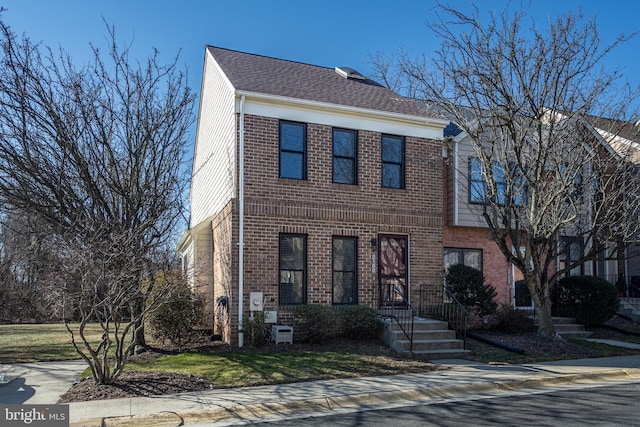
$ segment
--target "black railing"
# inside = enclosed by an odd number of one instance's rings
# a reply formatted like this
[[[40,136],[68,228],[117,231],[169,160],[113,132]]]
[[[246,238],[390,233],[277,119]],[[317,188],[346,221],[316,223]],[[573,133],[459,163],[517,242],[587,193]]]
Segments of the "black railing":
[[[379,310],[379,314],[383,317],[393,319],[400,328],[409,342],[409,353],[412,353],[413,341],[414,319],[416,312],[397,285],[393,285],[393,290],[402,300],[402,305],[399,305],[397,300],[391,300],[385,301]]]
[[[465,350],[469,312],[459,301],[446,285],[421,285],[419,291],[419,297],[418,312],[420,316],[446,321],[451,329],[455,331],[459,339],[463,340]]]
[[[598,275],[598,277],[605,279],[617,288],[620,298],[625,300],[629,304],[640,310],[640,276],[630,276],[626,277],[621,275]]]

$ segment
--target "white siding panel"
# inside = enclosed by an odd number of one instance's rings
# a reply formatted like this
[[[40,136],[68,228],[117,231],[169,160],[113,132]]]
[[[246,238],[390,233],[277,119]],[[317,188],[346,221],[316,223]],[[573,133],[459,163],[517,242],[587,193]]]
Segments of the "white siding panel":
[[[234,90],[210,54],[206,52],[199,114],[191,186],[191,227],[193,227],[221,210],[235,194],[236,135],[235,100]]]

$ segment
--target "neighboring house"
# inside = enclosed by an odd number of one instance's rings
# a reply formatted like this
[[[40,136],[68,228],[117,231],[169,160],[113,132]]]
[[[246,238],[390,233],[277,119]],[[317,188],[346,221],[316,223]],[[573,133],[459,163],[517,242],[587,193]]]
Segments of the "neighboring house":
[[[431,117],[415,104],[348,68],[327,68],[207,46],[205,50],[204,66],[191,187],[191,223],[178,248],[183,255],[183,266],[190,272],[193,286],[205,297],[209,308],[205,325],[233,345],[243,345],[239,324],[255,309],[265,309],[271,321],[290,324],[294,307],[306,304],[385,306],[406,304],[421,284],[441,284],[443,279],[443,184],[442,137],[447,121]]]
[[[493,286],[497,291],[496,299],[499,303],[510,304],[514,302],[515,289],[520,273],[516,268],[509,264],[497,245],[491,238],[489,230],[481,216],[482,197],[478,190],[482,188],[481,174],[478,174],[477,155],[473,144],[467,135],[451,123],[444,135],[447,140],[447,153],[445,159],[445,223],[443,233],[443,266],[445,270],[450,266],[458,263],[473,267],[482,271],[487,283]]]
[[[599,147],[603,155],[624,159],[638,171],[640,167],[640,122],[632,123],[596,117],[588,117],[587,119],[593,133],[599,143]],[[634,296],[640,296],[640,245],[638,239],[633,241],[617,242],[609,242],[604,246],[605,256],[611,254],[608,260],[592,262],[587,268],[590,274],[604,278],[612,283],[621,281],[634,286],[630,293]],[[634,195],[624,195],[633,199],[632,203],[638,203],[636,185],[632,187]],[[620,243],[621,250],[615,250]]]
[[[444,256],[444,269],[453,264],[460,263],[481,269],[488,283],[496,288],[498,303],[506,303],[519,308],[533,308],[521,271],[508,263],[492,239],[482,215],[483,189],[483,178],[478,155],[469,137],[454,124],[450,124],[445,130],[447,150],[445,161],[445,207],[446,219],[443,236]],[[602,246],[601,259],[587,262],[569,271],[570,275],[593,275],[605,278],[613,284],[621,277],[631,282],[640,284],[640,245],[633,242],[619,242],[625,251],[618,251],[618,242],[600,242]],[[638,126],[631,124],[613,123],[609,120],[593,119],[582,122],[589,131],[585,142],[603,155],[626,155],[633,164],[639,164],[640,156]],[[587,249],[580,238],[568,231],[559,240],[557,261],[552,268],[562,269]],[[629,147],[637,149],[635,154],[629,155]]]

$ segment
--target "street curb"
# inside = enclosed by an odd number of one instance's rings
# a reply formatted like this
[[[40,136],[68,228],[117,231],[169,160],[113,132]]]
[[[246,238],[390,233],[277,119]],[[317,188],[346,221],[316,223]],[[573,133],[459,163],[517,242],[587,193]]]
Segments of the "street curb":
[[[349,409],[363,408],[372,409],[381,405],[463,395],[472,393],[505,392],[523,389],[532,389],[565,384],[640,379],[640,369],[616,369],[602,372],[575,374],[546,375],[535,378],[501,381],[488,381],[438,387],[415,388],[399,391],[350,394],[286,402],[277,402],[219,407],[179,412],[166,411],[158,413],[88,419],[69,422],[71,427],[112,427],[119,426],[154,427],[177,426],[194,423],[219,422],[226,419],[249,420],[274,415],[282,415],[332,411],[340,408]]]

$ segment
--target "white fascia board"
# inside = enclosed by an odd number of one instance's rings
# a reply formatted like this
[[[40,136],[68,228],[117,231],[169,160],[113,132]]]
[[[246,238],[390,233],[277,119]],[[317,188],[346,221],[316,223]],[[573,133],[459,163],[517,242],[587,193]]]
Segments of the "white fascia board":
[[[192,230],[189,229],[185,230],[178,243],[176,249],[176,251],[182,254],[186,253],[192,243],[192,238],[191,231]]]
[[[236,111],[239,112],[239,100],[241,96],[245,95],[245,113],[253,115],[296,121],[321,124],[352,129],[370,130],[385,133],[439,140],[443,140],[443,129],[448,125],[450,121],[366,109],[292,98],[269,95],[251,92],[238,91],[236,99]]]

